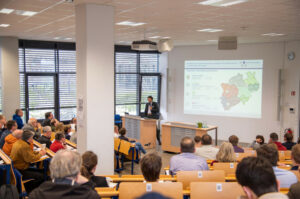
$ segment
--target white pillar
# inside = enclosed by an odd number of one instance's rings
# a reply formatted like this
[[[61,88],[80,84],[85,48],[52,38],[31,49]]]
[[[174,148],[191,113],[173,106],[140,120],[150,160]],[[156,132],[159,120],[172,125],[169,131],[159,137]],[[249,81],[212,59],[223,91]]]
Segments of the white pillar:
[[[77,92],[78,128],[78,149],[80,153],[91,150],[98,155],[98,166],[96,172],[98,174],[113,174],[114,166],[113,136],[114,116],[114,11],[113,7],[94,4],[85,4],[77,4],[75,8],[76,22],[76,40],[77,62]]]
[[[16,109],[20,107],[20,94],[19,72],[18,49],[18,37],[0,37],[0,60],[2,91],[2,111],[3,115],[5,115],[7,120],[10,120]]]

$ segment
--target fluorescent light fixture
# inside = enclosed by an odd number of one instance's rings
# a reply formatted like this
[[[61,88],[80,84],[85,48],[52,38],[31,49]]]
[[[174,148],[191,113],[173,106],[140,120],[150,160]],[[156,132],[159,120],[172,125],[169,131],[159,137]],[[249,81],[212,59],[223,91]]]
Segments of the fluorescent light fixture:
[[[162,36],[152,36],[148,38],[155,39],[160,38]]]
[[[0,10],[0,13],[5,14],[9,14],[13,12],[15,10],[13,9],[4,8]]]
[[[169,39],[171,37],[168,36],[166,36],[161,38],[165,39]]]
[[[61,38],[59,37],[54,37],[53,39],[57,40]]]
[[[68,37],[66,38],[64,39],[66,40],[72,40],[72,38]]]
[[[143,25],[147,23],[139,22],[135,22],[127,21],[124,21],[116,23],[116,25],[121,25],[130,26],[134,26],[132,27]]]
[[[10,24],[0,24],[0,27],[4,27],[5,28],[10,26]]]
[[[234,5],[246,2],[249,0],[235,0],[237,1],[233,1],[222,4],[219,6],[225,7]]]
[[[262,36],[282,36],[285,34],[279,33],[265,33],[267,34],[262,34]]]
[[[217,42],[219,40],[206,40],[209,42]]]
[[[198,30],[196,31],[203,32],[209,32],[213,33],[214,32],[219,32],[224,30],[220,29],[212,29],[209,28],[205,29]]]
[[[16,10],[15,13],[15,14],[23,16],[32,16],[36,14],[37,14],[37,12],[31,11]]]
[[[197,4],[206,5],[210,5],[221,2],[222,1],[224,0],[207,0],[205,1],[200,2]]]

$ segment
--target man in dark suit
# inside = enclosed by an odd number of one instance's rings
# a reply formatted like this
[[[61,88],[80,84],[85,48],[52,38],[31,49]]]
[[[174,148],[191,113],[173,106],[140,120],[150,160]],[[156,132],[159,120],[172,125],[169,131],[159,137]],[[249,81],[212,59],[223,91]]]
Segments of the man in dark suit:
[[[147,98],[148,102],[146,105],[145,110],[145,114],[144,112],[145,117],[156,119],[159,119],[160,114],[159,111],[159,107],[157,103],[155,102],[153,102],[153,98],[152,96],[148,96]],[[156,135],[159,145],[161,145],[160,136],[160,131],[157,127]]]
[[[148,99],[148,103],[146,104],[145,111],[145,116],[149,118],[159,119],[159,108],[157,103],[155,102],[153,102],[153,98],[152,96],[148,96],[147,101]]]

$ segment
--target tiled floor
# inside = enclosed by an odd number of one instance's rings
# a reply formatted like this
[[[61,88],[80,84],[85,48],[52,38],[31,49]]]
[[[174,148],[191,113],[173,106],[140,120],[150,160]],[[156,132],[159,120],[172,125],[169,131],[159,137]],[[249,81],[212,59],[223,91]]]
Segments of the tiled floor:
[[[168,166],[169,166],[169,162],[171,157],[177,154],[172,153],[164,152],[161,150],[161,146],[156,146],[156,148],[155,149],[151,149],[147,150],[147,153],[151,152],[155,152],[156,151],[162,158],[162,167],[161,174],[164,174],[164,168]],[[131,173],[131,162],[126,162],[125,165],[125,170],[124,170],[119,174],[124,175],[130,175]],[[134,166],[134,174],[137,175],[142,174],[141,172],[140,165],[135,163]],[[249,145],[249,143],[240,143],[238,144],[244,147],[248,147]],[[220,140],[219,142],[218,140],[218,145],[221,145],[222,142],[224,142],[224,140]],[[114,173],[117,174],[119,173]],[[214,144],[214,141],[213,142]]]

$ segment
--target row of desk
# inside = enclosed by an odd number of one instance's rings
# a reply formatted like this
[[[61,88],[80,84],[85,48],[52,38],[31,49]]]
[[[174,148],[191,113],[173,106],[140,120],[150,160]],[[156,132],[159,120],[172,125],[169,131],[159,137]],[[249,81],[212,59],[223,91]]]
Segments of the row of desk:
[[[217,146],[218,132],[218,126],[210,126],[207,128],[197,128],[196,124],[192,124],[177,122],[168,122],[163,124],[161,130],[162,138],[162,150],[169,152],[173,152],[178,153],[180,152],[180,142],[182,138],[187,136],[189,137],[202,136],[210,131],[215,131],[215,143]],[[123,127],[125,127],[127,131],[127,137],[137,140],[143,145],[150,143],[150,145],[144,148],[155,148],[156,144],[156,131],[158,123],[158,120],[154,119],[144,118],[137,116],[126,115],[122,117]]]

